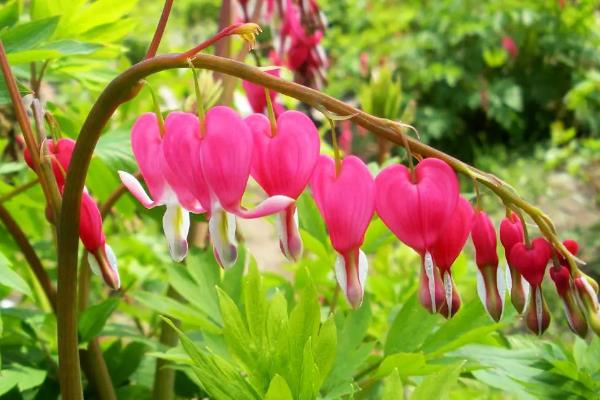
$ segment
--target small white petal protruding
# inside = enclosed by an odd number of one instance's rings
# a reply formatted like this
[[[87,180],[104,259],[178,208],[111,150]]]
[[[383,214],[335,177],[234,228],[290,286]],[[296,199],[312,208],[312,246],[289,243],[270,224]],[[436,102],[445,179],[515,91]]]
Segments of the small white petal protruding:
[[[235,237],[236,227],[235,215],[224,211],[217,202],[213,206],[209,223],[209,231],[214,250],[217,256],[218,262],[225,268],[233,266],[237,259],[237,242]]]
[[[94,275],[101,276],[100,266],[99,265],[94,255],[94,254],[88,252],[87,257],[88,263],[90,267],[90,269],[93,273]]]
[[[448,309],[448,318],[452,318],[452,300],[453,288],[451,275],[446,271],[444,271],[443,280],[444,289],[445,293],[445,297]]]
[[[489,315],[490,313],[487,307],[487,293],[484,278],[482,274],[479,269],[477,269],[476,274],[476,283],[477,293],[484,308],[488,314]]]
[[[538,330],[538,334],[542,334],[543,330],[542,328],[543,322],[543,313],[542,296],[541,287],[540,287],[535,290],[535,299],[536,317]]]
[[[432,309],[433,313],[437,312],[437,308],[435,292],[435,286],[434,265],[432,255],[427,251],[424,257],[424,266],[427,278],[428,278],[428,288],[430,296]]]
[[[505,271],[502,267],[498,267],[497,270],[497,289],[500,296],[502,307],[501,316],[500,314],[500,319],[502,319],[505,307],[506,289],[505,282],[506,284],[505,275]]]
[[[506,283],[506,290],[510,293],[512,290],[512,279],[510,267],[509,267],[507,263],[505,267],[506,275],[505,273]]]

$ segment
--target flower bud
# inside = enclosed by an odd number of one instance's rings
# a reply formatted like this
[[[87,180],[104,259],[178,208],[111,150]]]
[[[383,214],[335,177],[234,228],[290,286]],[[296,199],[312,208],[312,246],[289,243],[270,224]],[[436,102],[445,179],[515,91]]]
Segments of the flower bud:
[[[525,316],[526,324],[529,329],[536,334],[539,335],[543,334],[548,328],[551,319],[547,304],[543,296],[541,286],[531,286],[530,296]]]
[[[510,288],[511,296],[511,301],[515,309],[522,314],[526,302],[528,285],[522,280],[519,271],[510,263],[510,253],[514,245],[518,243],[522,243],[524,239],[524,234],[520,219],[516,214],[511,212],[510,216],[503,219],[500,226],[500,240],[503,246],[508,267],[507,273],[509,277],[508,283]]]
[[[600,303],[598,302],[598,298],[594,288],[590,283],[587,276],[581,275],[574,279],[575,288],[583,306],[586,311],[588,323],[596,335],[600,336]]]
[[[490,317],[495,321],[499,321],[503,312],[505,287],[504,280],[504,274],[498,270],[498,258],[496,250],[497,244],[496,234],[493,223],[489,217],[485,212],[479,211],[474,214],[471,236],[475,249],[476,259],[476,263],[478,267],[477,278],[477,290],[481,301]]]
[[[422,258],[419,286],[419,300],[423,307],[433,314],[439,310],[445,302],[445,293],[443,284],[440,273],[440,269],[435,267],[431,254],[427,252]]]
[[[569,326],[571,330],[583,338],[587,334],[588,328],[585,316],[577,300],[573,286],[571,276],[568,268],[564,266],[550,268],[550,275],[555,284],[556,289],[562,301]]]

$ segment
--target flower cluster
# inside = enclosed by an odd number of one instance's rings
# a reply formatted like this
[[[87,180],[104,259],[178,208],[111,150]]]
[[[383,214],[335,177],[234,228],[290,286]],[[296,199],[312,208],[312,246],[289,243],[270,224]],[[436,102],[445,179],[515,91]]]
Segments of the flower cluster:
[[[95,273],[102,276],[104,280],[111,288],[116,289],[120,288],[120,281],[116,258],[110,246],[106,242],[106,238],[103,231],[101,214],[97,204],[86,189],[82,194],[80,214],[79,236],[88,254],[88,261],[91,268]],[[62,195],[64,189],[66,173],[70,163],[75,145],[75,140],[64,138],[56,140],[48,140],[43,145],[48,154],[41,154],[50,158],[52,170],[59,190]],[[26,147],[24,151],[24,158],[28,166],[32,169],[34,168],[30,152]]]
[[[374,178],[362,160],[350,155],[337,162],[328,156],[319,155],[320,139],[314,123],[303,113],[296,111],[283,111],[273,123],[263,114],[253,114],[244,119],[228,107],[218,106],[209,110],[202,119],[191,113],[171,112],[164,122],[155,113],[146,113],[139,117],[132,129],[132,148],[149,191],[150,197],[133,176],[123,171],[118,172],[124,184],[146,208],[165,204],[164,230],[173,259],[182,260],[186,254],[190,212],[207,214],[210,236],[217,262],[225,268],[236,262],[235,217],[253,218],[276,214],[281,252],[290,260],[298,260],[302,252],[295,201],[308,185],[328,230],[332,246],[338,254],[335,264],[336,278],[350,304],[356,308],[362,303],[368,268],[367,256],[360,249],[370,222],[375,212],[399,240],[416,251],[421,257],[419,300],[427,310],[450,318],[460,309],[461,299],[452,278],[452,267],[470,236],[474,245],[477,268],[477,290],[484,307],[493,320],[499,321],[504,311],[505,292],[510,290],[512,303],[519,312],[525,311],[527,326],[540,335],[548,326],[550,318],[541,290],[542,281],[548,264],[554,253],[555,264],[550,273],[565,307],[571,328],[583,336],[588,326],[581,306],[586,306],[593,319],[600,313],[594,285],[582,276],[572,276],[564,258],[542,236],[529,241],[518,216],[511,212],[500,224],[500,240],[505,250],[508,268],[499,268],[496,231],[490,216],[460,195],[458,179],[451,167],[439,158],[425,158],[414,169],[397,164],[386,167]],[[251,175],[269,197],[251,211],[241,207],[241,200]],[[574,253],[578,250],[571,241],[564,244]]]

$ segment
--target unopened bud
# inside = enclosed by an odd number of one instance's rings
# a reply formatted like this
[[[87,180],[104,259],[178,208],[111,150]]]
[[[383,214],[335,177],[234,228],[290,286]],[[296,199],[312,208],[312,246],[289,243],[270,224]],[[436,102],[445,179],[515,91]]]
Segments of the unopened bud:
[[[527,327],[533,332],[538,335],[542,335],[547,329],[550,323],[551,317],[540,286],[531,286],[530,297],[525,316]]]
[[[258,24],[254,23],[244,23],[235,28],[231,32],[231,34],[235,34],[241,36],[249,45],[252,50],[255,46],[256,40],[256,36],[262,32],[261,28]]]

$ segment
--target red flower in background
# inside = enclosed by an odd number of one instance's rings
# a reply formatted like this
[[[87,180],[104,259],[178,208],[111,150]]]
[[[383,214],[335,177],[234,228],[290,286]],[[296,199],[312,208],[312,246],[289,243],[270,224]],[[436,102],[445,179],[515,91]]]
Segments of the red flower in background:
[[[510,56],[510,57],[514,59],[518,56],[519,50],[518,46],[515,42],[510,36],[506,35],[504,36],[503,36],[501,41],[502,45],[502,46],[507,52]]]

